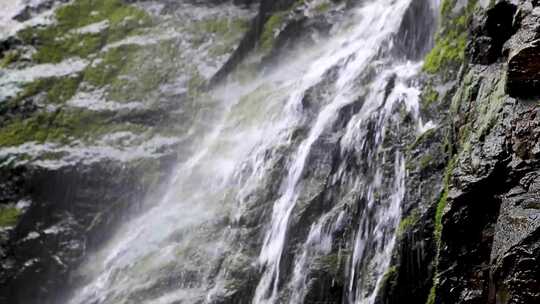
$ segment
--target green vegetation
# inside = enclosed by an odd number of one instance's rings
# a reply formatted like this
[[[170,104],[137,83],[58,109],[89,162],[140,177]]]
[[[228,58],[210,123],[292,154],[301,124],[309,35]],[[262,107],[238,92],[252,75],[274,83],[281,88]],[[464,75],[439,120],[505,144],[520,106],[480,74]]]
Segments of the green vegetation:
[[[426,85],[423,90],[421,96],[421,100],[422,106],[424,109],[428,107],[438,100],[439,96],[439,93],[430,85]]]
[[[444,188],[438,201],[435,216],[435,226],[434,235],[437,242],[440,242],[442,229],[442,218],[444,210],[447,205],[448,192],[449,190],[451,175],[455,165],[456,161],[456,156],[449,161],[447,166],[445,170],[444,181],[443,179]]]
[[[15,225],[21,213],[20,210],[15,207],[9,206],[0,206],[0,228],[10,227]]]
[[[272,48],[274,44],[276,34],[279,30],[282,25],[287,13],[286,11],[282,11],[273,14],[266,22],[260,39],[260,50],[264,52],[269,52]]]
[[[467,27],[473,11],[476,4],[476,0],[470,0],[465,8],[463,8],[457,15],[452,12],[456,0],[443,0],[441,7],[441,20],[440,29],[435,38],[435,46],[425,58],[423,69],[429,73],[436,73],[447,67],[456,66],[460,65],[464,61],[466,42],[467,44],[468,31]]]
[[[192,72],[192,76],[190,79],[188,83],[188,96],[192,98],[196,98],[199,97],[203,88],[206,83],[206,79],[199,74],[197,70]]]
[[[321,3],[314,8],[314,10],[318,13],[324,13],[330,10],[331,6],[331,3],[327,1],[328,2],[325,2]]]
[[[427,299],[426,304],[435,304],[436,292],[437,281],[434,277],[434,281],[430,290],[430,292]]]
[[[433,137],[436,133],[436,129],[434,128],[433,128],[426,131],[416,138],[416,140],[406,148],[408,149],[406,150],[410,151],[416,148],[422,143],[433,138]]]
[[[5,68],[11,64],[12,63],[16,61],[20,58],[20,54],[19,51],[15,50],[11,50],[4,53],[4,57],[0,60],[0,68]]]
[[[123,124],[114,122],[112,117],[107,114],[99,114],[103,116],[101,117],[90,111],[80,110],[58,110],[54,112],[40,112],[28,118],[23,119],[19,118],[12,121],[0,129],[0,146],[14,146],[33,141],[40,143],[47,141],[65,143],[74,138],[85,140],[93,139],[97,136],[111,132],[122,131],[130,131],[135,130],[140,132],[144,130],[143,126],[125,123]]]
[[[420,216],[418,210],[414,210],[406,217],[401,220],[398,226],[397,231],[397,235],[400,236],[402,235],[415,225],[419,220]]]
[[[426,57],[424,64],[424,70],[429,73],[436,73],[443,67],[450,65],[450,64],[462,62],[464,58],[464,52],[466,44],[467,33],[465,32],[458,33],[457,31],[453,31],[446,36],[438,38],[434,47]]]
[[[81,75],[74,75],[76,76],[55,77],[39,79],[25,85],[23,91],[18,94],[16,98],[16,101],[25,99],[26,98],[34,96],[40,93],[46,92],[47,101],[53,103],[61,103],[66,101],[74,95],[81,81]]]
[[[447,202],[448,191],[447,186],[446,187],[440,197],[439,202],[438,200],[435,216],[435,227],[434,234],[437,241],[438,242],[440,242],[441,235],[442,229],[442,218]]]
[[[420,170],[424,170],[428,168],[430,166],[434,159],[432,154],[425,154],[420,160],[419,168]]]
[[[398,274],[398,270],[396,266],[390,266],[384,274],[380,286],[383,286],[383,288],[387,288],[389,287],[390,289],[395,286],[397,282],[396,282]]]
[[[220,37],[212,45],[209,51],[210,56],[214,57],[223,55],[233,51],[237,41],[241,36],[244,33],[248,30],[249,26],[248,20],[239,18],[210,18],[195,22],[187,29],[191,34],[191,42],[197,47],[210,39],[206,35],[214,35]]]
[[[237,19],[221,18],[219,19],[206,19],[199,22],[195,23],[195,29],[199,32],[214,34],[218,35],[226,39],[238,34],[247,31],[249,24],[247,20],[241,19]]]
[[[149,16],[143,11],[132,6],[124,4],[121,0],[77,0],[71,4],[59,8],[56,12],[57,23],[52,26],[44,28],[28,28],[17,34],[25,43],[37,46],[37,51],[32,58],[39,63],[57,63],[69,57],[80,57],[84,58],[100,50],[104,45],[118,40],[136,32],[136,30],[149,25],[151,21]],[[86,33],[76,32],[81,28],[99,22],[108,22],[108,27],[95,33],[91,32]]]
[[[134,51],[138,49],[138,46],[134,45],[123,45],[118,47],[108,50],[102,57],[100,62],[89,67],[85,70],[83,80],[96,87],[101,87],[112,83],[113,79],[117,78],[121,73],[127,63],[132,61],[130,60],[133,55]]]

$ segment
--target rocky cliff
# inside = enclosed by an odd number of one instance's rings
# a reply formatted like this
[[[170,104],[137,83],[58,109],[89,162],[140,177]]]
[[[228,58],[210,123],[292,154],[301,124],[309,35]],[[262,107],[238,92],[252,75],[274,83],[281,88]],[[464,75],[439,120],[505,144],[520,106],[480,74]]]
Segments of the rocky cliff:
[[[157,198],[168,178],[170,167],[190,154],[190,143],[198,139],[192,125],[205,124],[205,92],[228,81],[246,82],[301,51],[302,47],[334,35],[333,27],[357,1],[164,1],[76,0],[72,1],[36,1],[13,9],[0,43],[0,303],[61,303],[69,290],[85,281],[76,270],[90,253],[104,243],[120,225]],[[329,137],[316,143],[312,166],[304,178],[311,181],[292,217],[293,234],[283,259],[283,268],[292,267],[302,239],[308,238],[310,220],[323,211],[345,224],[333,230],[331,249],[313,261],[304,303],[346,303],[350,299],[346,271],[351,258],[353,230],[362,221],[361,202],[346,202],[337,181],[321,191],[317,183],[327,183],[339,168],[351,175],[368,176],[370,167],[361,160],[392,157],[403,147],[406,171],[405,191],[390,264],[378,289],[368,277],[365,289],[378,290],[374,303],[468,303],[540,303],[540,47],[540,2],[519,0],[508,1],[443,0],[434,14],[434,5],[426,0],[411,0],[394,40],[393,57],[412,61],[423,59],[423,67],[415,82],[421,88],[419,113],[423,121],[431,121],[434,127],[416,136],[414,119],[401,106],[393,110],[402,127],[389,129],[378,154],[343,154]],[[248,199],[247,212],[238,222],[217,227],[236,225],[241,232],[234,238],[235,256],[221,259],[211,277],[226,276],[228,292],[211,303],[251,303],[259,270],[252,263],[261,244],[262,226],[271,212],[263,203],[275,197],[287,160],[287,146],[273,152],[273,170],[266,187]],[[327,81],[314,85],[301,103],[313,117],[335,74],[329,71]],[[332,131],[341,130],[362,105],[362,98],[342,109]],[[166,279],[144,290],[148,295],[176,286]],[[255,103],[266,94],[263,87],[243,100]],[[299,126],[290,142],[300,142],[308,132]],[[294,303],[291,290],[286,290],[281,299]],[[379,70],[375,68],[365,73],[370,81]],[[369,125],[367,133],[377,133],[377,126]],[[388,162],[383,171],[391,171],[395,164]],[[390,92],[396,81],[389,81],[386,90]],[[378,201],[388,194],[376,192]],[[147,299],[139,295],[130,301]]]
[[[381,298],[381,303],[402,303],[404,297],[412,302],[426,298],[426,288],[431,287],[426,303],[535,303],[540,301],[538,234],[540,223],[538,205],[540,198],[538,190],[538,140],[539,108],[537,84],[539,77],[537,40],[540,34],[539,3],[526,1],[497,1],[488,3],[444,0],[441,4],[441,14],[434,48],[428,54],[424,62],[425,78],[423,101],[425,115],[436,119],[438,128],[416,140],[409,156],[411,167],[408,191],[408,198],[412,204],[411,210],[405,213],[402,223],[408,227],[395,254],[396,271],[391,273],[386,291]]]

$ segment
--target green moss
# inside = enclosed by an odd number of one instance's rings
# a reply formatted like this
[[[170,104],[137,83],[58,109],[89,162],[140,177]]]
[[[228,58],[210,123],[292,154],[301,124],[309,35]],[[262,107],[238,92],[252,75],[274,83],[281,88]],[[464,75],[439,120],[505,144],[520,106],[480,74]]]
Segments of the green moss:
[[[216,36],[216,38],[209,51],[209,56],[220,56],[233,51],[238,41],[241,37],[249,28],[249,23],[247,19],[237,18],[210,18],[194,22],[186,29],[190,34],[190,42],[196,47],[211,39],[208,35]]]
[[[143,11],[133,6],[126,5],[123,1],[117,0],[75,0],[72,4],[64,6],[57,11],[56,15],[59,26],[65,29],[72,29],[81,27],[108,19],[112,26],[117,25],[122,23],[122,29],[129,29],[142,22],[148,22],[149,16]]]
[[[0,61],[0,68],[5,68],[11,64],[12,63],[17,61],[20,57],[20,52],[16,50],[12,50],[5,53],[4,52],[4,56]]]
[[[442,229],[442,218],[447,202],[448,191],[446,188],[441,195],[438,202],[437,201],[437,206],[435,216],[435,227],[434,234],[437,241],[438,242],[440,242],[441,235]]]
[[[53,125],[55,117],[55,113],[40,113],[27,119],[18,119],[5,126],[4,128],[0,129],[0,146],[13,146],[22,144],[31,141],[42,142],[46,141],[49,136],[49,131],[54,129]]]
[[[420,160],[420,167],[419,165],[420,170],[424,170],[428,168],[430,166],[434,159],[432,154],[425,154]]]
[[[61,103],[66,101],[74,95],[81,81],[81,75],[74,75],[76,76],[54,77],[38,79],[23,86],[23,90],[17,95],[14,101],[16,103],[27,98],[35,96],[41,93],[45,93],[47,97],[47,101],[53,103]]]
[[[7,206],[0,206],[0,228],[9,227],[13,226],[16,224],[21,213],[20,210],[15,207]]]
[[[437,73],[446,68],[454,66],[458,66],[464,61],[465,51],[468,35],[468,30],[467,26],[471,17],[477,0],[469,0],[468,4],[461,11],[456,14],[452,12],[455,2],[454,0],[444,0],[441,6],[441,20],[440,29],[435,38],[435,46],[426,56],[423,67],[424,71],[431,73]]]
[[[330,10],[331,6],[331,3],[329,2],[325,2],[321,3],[314,8],[315,12],[320,13],[324,13]]]
[[[26,98],[34,96],[40,93],[45,92],[52,87],[54,80],[54,78],[41,78],[43,79],[38,79],[32,82],[28,83],[24,85],[21,92],[17,94],[16,98],[14,99],[17,101],[26,99]]]
[[[451,13],[452,8],[456,5],[456,0],[443,0],[440,7],[440,12],[441,16],[445,17],[449,17]]]
[[[121,131],[132,131],[141,132],[146,129],[141,126],[127,123],[119,123],[115,122],[114,117],[109,114],[96,114],[95,112],[83,110],[70,110],[65,109],[52,112],[40,112],[26,119],[19,118],[12,121],[0,129],[0,146],[14,146],[29,142],[51,142],[66,143],[75,138],[82,140],[91,140],[101,135],[112,132]]]
[[[386,286],[390,285],[392,286],[396,284],[397,274],[398,276],[398,270],[396,266],[390,266],[386,271],[383,276],[381,282],[381,286]]]
[[[95,64],[87,68],[84,72],[83,80],[96,87],[101,87],[112,83],[113,79],[117,78],[125,67],[128,62],[132,62],[132,58],[134,51],[138,49],[138,46],[134,45],[123,45],[116,48],[113,48],[107,51],[99,64]]]
[[[434,282],[431,288],[427,299],[426,304],[435,304],[436,292],[436,282]]]
[[[57,23],[52,26],[44,28],[29,28],[17,33],[24,42],[37,46],[37,51],[32,58],[39,63],[54,62],[59,62],[69,57],[80,57],[84,58],[98,51],[105,45],[123,38],[129,35],[137,29],[149,25],[151,21],[149,16],[143,11],[133,6],[127,5],[120,0],[77,0],[70,4],[59,8],[56,12]],[[109,27],[97,33],[79,33],[71,31],[101,21],[108,21]]]
[[[192,72],[192,76],[188,82],[188,86],[187,90],[189,98],[195,98],[199,97],[202,91],[202,90],[206,84],[206,80],[202,75],[198,74],[200,73],[196,70]]]
[[[199,22],[195,23],[194,29],[199,33],[206,33],[215,34],[223,37],[234,33],[243,32],[247,30],[249,25],[247,21],[242,19],[219,18],[217,19],[211,18],[213,19],[205,19]]]
[[[456,132],[456,148],[459,148],[460,155],[466,155],[472,152],[477,142],[482,142],[487,135],[491,132],[493,128],[501,119],[500,114],[505,101],[505,74],[491,74],[481,77],[471,69],[462,79],[461,83],[453,97],[450,109],[450,114],[459,117],[460,124]]]
[[[270,104],[267,100],[272,94],[272,88],[269,84],[264,84],[247,94],[241,97],[239,101],[232,108],[230,114],[230,121],[234,124],[234,128],[238,125],[250,125],[261,121],[262,117],[268,116],[269,109],[267,108]]]
[[[209,50],[209,55],[213,57],[220,56],[233,52],[237,44],[243,33],[247,31],[249,27],[248,20],[236,18],[233,19],[223,18],[221,19],[216,19],[204,20],[198,23],[193,27],[197,30],[193,33],[200,38],[195,40],[201,44],[209,39],[204,38],[206,34],[212,34],[218,37]]]
[[[447,205],[447,201],[450,183],[451,175],[455,165],[456,159],[454,156],[449,162],[445,170],[444,181],[443,179],[444,188],[437,203],[435,215],[435,224],[434,235],[438,244],[441,240],[442,226],[442,218],[444,210]]]
[[[260,41],[260,50],[264,52],[269,52],[272,48],[274,44],[276,34],[282,25],[285,18],[288,12],[283,11],[279,12],[273,14],[266,22],[264,26]]]
[[[401,220],[398,226],[397,231],[397,235],[399,236],[403,235],[406,231],[413,227],[418,221],[420,217],[418,210],[414,210],[406,217]]]
[[[73,96],[74,96],[78,88],[82,78],[80,75],[73,77],[68,77],[56,78],[53,85],[48,91],[47,96],[49,101],[55,103],[64,102],[68,100]]]
[[[428,140],[433,138],[436,133],[436,130],[435,127],[424,132],[419,136],[416,138],[414,142],[407,147],[407,151],[411,151],[416,148],[422,143],[427,141]]]
[[[452,31],[452,32],[443,37],[438,38],[434,47],[426,57],[423,66],[424,71],[431,73],[435,73],[439,72],[441,68],[454,64],[458,64],[463,61],[465,48],[467,39],[467,33],[465,32]]]
[[[424,87],[424,88],[421,95],[422,105],[424,109],[428,107],[438,100],[439,96],[439,93],[430,85],[428,85]]]
[[[293,6],[293,9],[297,8],[305,4],[305,0],[298,0],[293,4],[292,8]]]

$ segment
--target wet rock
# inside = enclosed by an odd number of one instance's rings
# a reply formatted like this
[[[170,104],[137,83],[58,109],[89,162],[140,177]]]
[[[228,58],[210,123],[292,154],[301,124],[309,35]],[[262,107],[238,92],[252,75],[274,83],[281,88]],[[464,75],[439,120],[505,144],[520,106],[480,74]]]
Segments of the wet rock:
[[[499,1],[494,7],[490,9],[484,14],[478,14],[473,17],[470,43],[467,49],[468,56],[472,63],[485,64],[490,64],[498,60],[502,55],[503,44],[516,32],[515,16],[517,9],[516,5],[506,1]]]
[[[538,97],[540,94],[540,45],[532,44],[525,46],[519,50],[515,51],[510,57],[508,61],[507,82],[506,87],[509,95],[519,97]]]
[[[407,9],[399,30],[396,34],[396,50],[403,56],[411,60],[418,60],[427,53],[432,46],[432,42],[431,42],[436,26],[436,22],[433,14],[432,13],[432,5],[430,1],[422,0],[420,1],[413,1]],[[420,15],[422,22],[417,22]]]
[[[58,169],[49,169],[29,166],[15,167],[7,171],[11,174],[3,177],[0,189],[14,189],[16,193],[3,191],[2,200],[10,198],[24,198],[32,203],[22,215],[16,227],[11,233],[6,243],[0,244],[5,253],[0,258],[0,303],[37,303],[35,299],[40,299],[38,303],[56,303],[60,287],[65,287],[74,282],[70,281],[70,270],[82,261],[87,251],[102,243],[105,236],[110,234],[116,224],[120,223],[122,217],[129,216],[130,212],[138,209],[151,184],[145,183],[142,177],[156,174],[155,182],[159,182],[160,171],[169,166],[174,158],[164,157],[161,164],[152,160],[134,163],[130,165],[114,162],[102,162],[87,166],[80,165]],[[40,286],[29,291],[26,287],[30,281],[36,286]],[[101,193],[98,200],[94,194]],[[3,166],[2,170],[9,169]]]
[[[513,304],[521,304],[538,303],[540,300],[540,283],[538,279],[540,276],[540,230],[536,229],[520,242],[512,246],[505,254],[498,263],[494,272],[493,277],[496,285],[495,298],[496,303]]]
[[[500,91],[502,82],[497,79],[498,68],[479,69],[475,77],[481,78],[478,90],[474,95],[475,103],[469,105],[461,123],[461,129],[477,126],[461,135],[461,146],[449,187],[448,207],[443,217],[441,243],[437,267],[439,271],[435,303],[510,303],[534,303],[535,292],[515,282],[532,282],[536,270],[524,271],[518,266],[502,272],[501,260],[516,266],[529,258],[524,255],[523,260],[517,261],[519,254],[511,252],[526,239],[530,239],[538,228],[537,211],[526,207],[537,200],[536,179],[538,172],[538,154],[533,152],[538,141],[538,109],[535,105],[521,103],[505,96],[494,97],[494,91]],[[493,100],[507,100],[488,112],[481,110],[494,105]],[[491,126],[482,132],[474,131],[489,121]],[[497,274],[497,286],[492,286],[493,273]],[[463,82],[461,86],[468,87],[471,83]],[[463,95],[455,95],[461,98],[471,98]],[[514,257],[506,260],[509,254]]]
[[[518,12],[519,18],[519,30],[505,43],[504,52],[509,55],[507,59],[508,65],[506,74],[507,81],[506,90],[509,95],[517,97],[526,98],[537,97],[540,86],[540,46],[537,41],[540,37],[540,9],[536,8],[527,8],[524,3],[523,8]]]
[[[261,0],[259,6],[258,14],[256,16],[251,22],[249,29],[240,42],[234,52],[223,66],[215,73],[210,82],[212,85],[216,85],[225,79],[247,56],[251,52],[257,47],[260,42],[262,34],[266,23],[272,16],[275,12],[285,11],[297,1],[294,0]]]

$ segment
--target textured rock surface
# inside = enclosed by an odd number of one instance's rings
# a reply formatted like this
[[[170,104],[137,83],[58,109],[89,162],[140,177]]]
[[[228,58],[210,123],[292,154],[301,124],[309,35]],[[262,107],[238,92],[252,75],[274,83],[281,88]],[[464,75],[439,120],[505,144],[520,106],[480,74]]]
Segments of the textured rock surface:
[[[531,97],[536,98],[540,96],[538,92],[540,88],[540,64],[538,60],[540,53],[540,47],[539,43],[540,35],[540,7],[532,5],[526,2],[521,5],[514,22],[520,28],[517,32],[508,42],[505,48],[508,56],[507,79],[507,91],[509,95],[525,98]]]
[[[99,247],[116,229],[117,225],[128,220],[158,191],[177,158],[183,155],[182,142],[192,140],[184,136],[195,114],[191,103],[198,90],[228,57],[244,32],[252,12],[221,1],[182,3],[166,1],[98,1],[74,0],[67,4],[63,1],[49,1],[15,2],[14,20],[9,32],[1,32],[0,41],[0,303],[60,303],[62,294],[58,291],[81,280],[72,272],[84,259],[87,253]]]
[[[165,177],[172,162],[183,155],[181,139],[151,141],[185,133],[194,109],[193,101],[207,81],[215,85],[229,76],[240,81],[248,79],[255,68],[260,71],[293,53],[297,46],[331,34],[332,22],[347,12],[348,2],[333,1],[328,6],[313,8],[308,1],[234,0],[243,10],[221,10],[229,1],[189,1],[191,13],[212,12],[200,19],[185,13],[184,3],[165,1],[118,1],[122,12],[128,2],[144,23],[115,23],[113,19],[88,21],[63,39],[81,38],[89,47],[55,45],[66,51],[58,58],[47,57],[48,32],[34,29],[37,34],[25,35],[25,29],[0,41],[0,68],[12,72],[43,64],[57,64],[75,54],[87,64],[80,70],[45,81],[36,78],[2,82],[9,94],[0,94],[6,101],[0,105],[0,201],[2,214],[0,228],[0,303],[29,303],[39,297],[43,303],[58,303],[56,289],[63,284],[76,284],[79,279],[71,270],[79,264],[88,250],[97,247],[119,222],[126,221],[120,214],[136,213],[139,205]],[[421,117],[437,126],[416,137],[404,110],[398,107],[391,112],[403,122],[403,130],[388,130],[385,157],[394,157],[393,146],[406,146],[406,190],[393,258],[375,303],[506,304],[540,304],[540,100],[540,9],[538,1],[442,1],[441,5],[440,27],[424,65]],[[307,224],[315,214],[341,212],[343,226],[334,232],[330,253],[320,254],[310,269],[306,303],[340,303],[346,301],[348,288],[342,278],[350,261],[351,237],[362,216],[357,209],[358,201],[337,200],[343,190],[335,173],[343,162],[348,175],[360,176],[370,168],[360,159],[374,155],[342,155],[331,134],[325,134],[314,146],[305,180],[313,181],[303,191],[291,219],[292,234],[281,267],[292,267],[297,250],[295,239],[305,239],[310,228]],[[260,270],[254,266],[263,233],[261,225],[272,213],[266,202],[275,200],[290,151],[271,150],[274,172],[264,188],[245,200],[246,215],[233,223],[218,218],[216,227],[230,227],[232,250],[223,253],[211,275],[229,283],[222,294],[214,295],[213,303],[232,304],[250,303]],[[434,30],[429,4],[419,0],[411,3],[396,40],[398,57],[415,60],[428,50],[416,46],[417,41],[428,41]],[[167,269],[169,276],[133,296],[135,302],[157,293],[177,288],[170,276],[201,275],[182,265]],[[301,104],[314,115],[319,109],[318,99],[326,90],[324,81],[311,89]],[[45,1],[39,6],[22,10],[16,20],[27,21],[55,6],[56,1]],[[340,129],[362,105],[362,99],[342,109],[332,132]],[[300,126],[291,140],[302,141],[307,133]],[[334,178],[335,187],[321,192],[319,186]],[[425,16],[423,26],[410,27],[417,15]],[[173,131],[163,127],[169,121],[182,121]],[[85,94],[99,95],[98,103],[89,103]],[[109,144],[116,149],[104,156],[102,148]],[[128,31],[128,37],[115,37],[117,29]],[[368,277],[365,288],[374,288]],[[29,280],[36,288],[28,292]],[[112,129],[99,127],[115,123]],[[199,52],[179,52],[193,48]],[[153,57],[159,52],[162,62]],[[391,162],[383,171],[391,171]]]
[[[415,240],[401,242],[414,244],[397,252],[399,270],[406,264],[403,257],[421,244],[432,244],[423,255],[418,255],[422,265],[432,259],[434,267],[422,273],[434,276],[433,287],[428,297],[423,291],[419,294],[430,303],[535,303],[540,301],[538,291],[538,229],[540,224],[537,206],[540,196],[535,185],[539,173],[538,142],[539,104],[536,100],[538,75],[537,64],[540,60],[533,42],[539,37],[537,11],[529,2],[512,2],[498,1],[490,7],[477,7],[470,17],[470,33],[465,59],[458,66],[460,71],[456,80],[436,77],[427,81],[424,91],[434,102],[427,104],[427,109],[436,108],[443,137],[429,144],[426,153],[434,146],[444,143],[444,154],[448,160],[446,181],[439,187],[440,200],[425,195],[431,191],[421,190],[410,197],[420,197],[420,206],[427,204],[432,206],[431,220],[427,218],[415,227],[411,227],[409,234],[414,235],[433,228],[434,238]],[[399,277],[415,272],[406,267],[403,274],[398,270],[395,292],[389,292],[388,303],[399,302],[394,295],[401,295]],[[430,174],[442,177],[444,170],[435,166],[427,170]],[[455,24],[450,21],[443,21],[443,29],[448,33]],[[442,6],[458,7],[457,2],[445,1]],[[427,178],[411,176],[413,186],[416,179],[423,180]],[[451,65],[447,65],[442,74],[447,73]],[[447,117],[444,108],[449,109]]]
[[[458,56],[438,61],[440,65],[435,68],[431,59],[426,62],[429,75],[424,81],[423,108],[425,116],[434,119],[439,127],[433,134],[417,140],[409,156],[409,172],[407,203],[418,208],[412,226],[408,220],[406,232],[395,252],[394,269],[380,297],[382,303],[424,302],[431,303],[539,303],[538,266],[540,257],[538,253],[540,220],[538,206],[539,198],[537,182],[539,173],[538,130],[540,105],[537,99],[539,75],[537,64],[540,60],[536,45],[540,32],[537,3],[522,1],[498,1],[487,7],[475,6],[471,9],[463,10],[463,3],[443,0],[442,7],[443,20],[433,53],[446,47],[445,36],[450,36],[461,23],[453,21],[464,18],[470,26],[463,60],[454,61]],[[410,219],[412,212],[406,210],[403,219]],[[456,80],[445,75],[457,75]],[[424,280],[433,277],[433,283]],[[426,286],[431,286],[431,291],[427,292]]]

